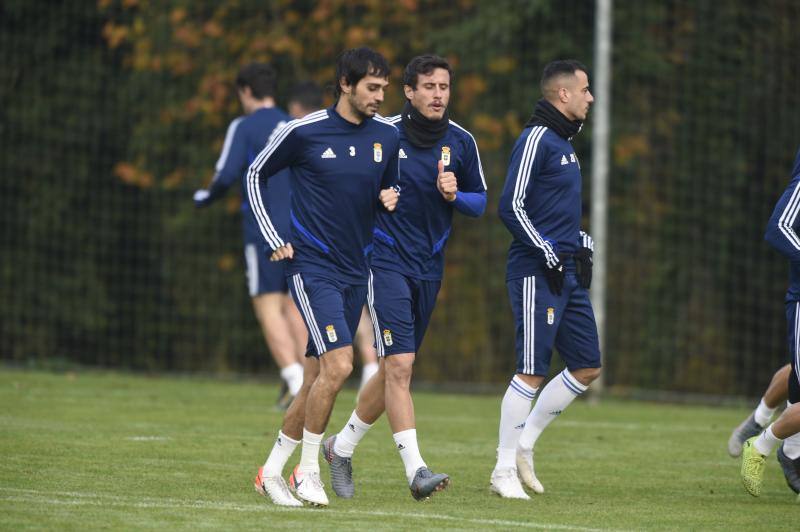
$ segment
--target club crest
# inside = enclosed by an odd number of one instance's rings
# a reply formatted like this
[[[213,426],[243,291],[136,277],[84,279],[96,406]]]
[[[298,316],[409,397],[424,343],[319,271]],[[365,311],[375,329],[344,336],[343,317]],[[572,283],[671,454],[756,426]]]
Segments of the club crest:
[[[392,346],[393,344],[393,340],[391,332],[388,328],[383,331],[383,336],[384,342],[386,346]]]
[[[447,166],[450,164],[451,160],[451,151],[450,147],[446,146],[443,146],[441,152],[441,159],[444,165]]]
[[[554,308],[552,307],[548,307],[547,310],[547,324],[551,326],[554,322]]]
[[[328,339],[330,343],[333,343],[337,341],[337,335],[335,329],[335,327],[331,324],[326,326],[326,331]]]
[[[379,143],[374,143],[373,146],[374,161],[377,162],[381,162],[382,160],[382,145]]]

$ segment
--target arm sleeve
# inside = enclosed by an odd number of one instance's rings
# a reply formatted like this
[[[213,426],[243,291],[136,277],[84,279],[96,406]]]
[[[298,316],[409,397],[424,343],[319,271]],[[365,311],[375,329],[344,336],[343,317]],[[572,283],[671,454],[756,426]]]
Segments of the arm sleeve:
[[[457,176],[459,188],[453,203],[454,208],[466,216],[479,217],[484,213],[487,201],[486,184],[480,159],[478,147],[473,136],[467,132],[469,137],[465,144],[465,153],[460,170],[461,175]]]
[[[800,173],[796,167],[796,172],[788,186],[778,201],[768,222],[765,237],[768,243],[792,261],[800,261],[800,237],[797,233],[798,223],[798,211],[800,211]]]
[[[540,256],[547,267],[551,268],[558,263],[558,259],[550,243],[543,239],[534,226],[525,209],[527,203],[530,199],[529,195],[533,181],[540,172],[546,156],[545,150],[540,140],[547,128],[533,127],[526,137],[518,140],[513,151],[503,192],[498,205],[498,214],[503,222],[515,239],[529,246]]]
[[[480,217],[485,211],[487,199],[487,195],[485,191],[477,192],[463,192],[459,190],[453,203],[453,207],[464,215],[472,217]]]
[[[203,200],[203,204],[208,204],[223,196],[232,184],[236,183],[242,177],[247,166],[247,151],[244,132],[239,126],[244,117],[240,117],[231,122],[227,131],[222,151],[215,167],[216,172],[208,189],[209,195]]]
[[[294,127],[287,125],[271,138],[264,149],[258,154],[248,169],[246,187],[249,202],[260,231],[270,247],[273,251],[286,244],[277,232],[270,218],[267,206],[263,196],[267,189],[264,182],[272,175],[292,165],[295,160],[295,155],[301,145]]]

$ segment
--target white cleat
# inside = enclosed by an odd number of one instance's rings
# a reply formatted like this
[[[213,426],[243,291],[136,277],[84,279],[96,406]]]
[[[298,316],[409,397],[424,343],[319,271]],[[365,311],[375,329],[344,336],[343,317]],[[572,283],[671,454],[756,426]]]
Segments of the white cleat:
[[[328,506],[329,502],[328,498],[324,490],[324,485],[321,480],[319,472],[307,472],[301,471],[298,463],[289,479],[290,486],[298,497],[302,500],[314,506]]]
[[[492,473],[490,484],[490,489],[503,498],[530,500],[530,498],[523,488],[518,478],[516,468],[511,468],[495,469]]]
[[[256,491],[262,495],[271,499],[274,504],[281,506],[285,506],[294,507],[303,506],[302,502],[293,497],[290,492],[288,485],[281,476],[263,476],[263,466],[258,471],[257,475],[254,480],[254,486]]]
[[[540,494],[544,493],[544,487],[535,475],[533,461],[533,453],[524,451],[517,449],[516,460],[518,474],[523,483],[535,493]]]

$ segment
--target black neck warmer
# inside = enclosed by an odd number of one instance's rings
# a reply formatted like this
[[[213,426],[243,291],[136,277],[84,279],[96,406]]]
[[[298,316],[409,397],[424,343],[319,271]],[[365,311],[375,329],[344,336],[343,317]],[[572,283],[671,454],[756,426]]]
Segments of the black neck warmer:
[[[582,124],[581,120],[571,121],[550,103],[544,99],[540,99],[537,103],[533,114],[525,126],[543,125],[551,129],[564,139],[569,140],[580,131]]]
[[[407,100],[401,115],[404,131],[410,143],[414,146],[420,148],[429,148],[434,146],[439,140],[445,136],[449,123],[449,118],[446,110],[441,120],[429,120],[412,105]]]

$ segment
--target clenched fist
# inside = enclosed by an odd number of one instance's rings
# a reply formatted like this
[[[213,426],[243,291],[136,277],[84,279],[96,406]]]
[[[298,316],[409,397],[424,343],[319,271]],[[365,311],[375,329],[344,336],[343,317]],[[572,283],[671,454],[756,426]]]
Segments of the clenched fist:
[[[444,172],[444,165],[443,161],[439,160],[438,165],[437,188],[447,202],[455,201],[457,189],[457,178],[453,172]]]
[[[396,206],[399,199],[399,192],[395,188],[391,187],[386,189],[381,190],[380,193],[379,198],[385,209],[390,212],[394,210]]]

